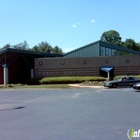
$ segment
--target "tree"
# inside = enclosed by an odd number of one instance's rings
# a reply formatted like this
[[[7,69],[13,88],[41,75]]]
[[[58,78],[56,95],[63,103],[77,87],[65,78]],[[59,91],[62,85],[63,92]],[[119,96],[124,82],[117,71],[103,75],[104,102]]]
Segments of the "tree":
[[[39,52],[40,51],[38,46],[36,45],[30,50],[34,51],[38,51]]]
[[[29,46],[27,42],[27,41],[22,42],[24,43],[20,43],[16,45],[11,46],[15,49],[26,50],[30,49],[29,48]]]
[[[63,54],[63,50],[57,46],[53,47],[48,43],[46,42],[43,42],[39,43],[39,44],[34,46],[32,49],[33,51],[44,52],[52,53]]]
[[[42,42],[38,44],[38,48],[40,52],[48,52],[48,53],[52,52],[52,48],[51,45],[46,42]]]
[[[57,46],[53,47],[48,43],[46,42],[42,42],[37,45],[36,44],[33,48],[29,48],[29,46],[27,42],[28,41],[23,41],[25,42],[14,45],[11,46],[10,44],[7,44],[1,48],[0,49],[0,50],[8,48],[12,48],[22,50],[36,51],[41,52],[55,53],[60,54],[64,54],[63,50]]]
[[[6,44],[6,45],[1,48],[3,49],[10,48],[12,46],[10,44]]]
[[[117,31],[113,30],[109,30],[111,31],[107,31],[103,33],[101,37],[101,41],[106,42],[112,44],[119,45],[120,47],[121,43],[121,39],[120,35]]]
[[[140,52],[140,42],[138,43],[136,43],[136,45],[139,49]]]
[[[134,40],[130,38],[131,39],[127,39],[123,42],[123,46],[129,49],[130,49],[138,51],[140,50],[140,44],[135,42]]]
[[[0,51],[4,49],[10,48],[11,47],[10,44],[7,44],[1,48],[0,47]]]
[[[57,46],[55,46],[52,50],[53,53],[60,54],[64,54],[63,50]]]

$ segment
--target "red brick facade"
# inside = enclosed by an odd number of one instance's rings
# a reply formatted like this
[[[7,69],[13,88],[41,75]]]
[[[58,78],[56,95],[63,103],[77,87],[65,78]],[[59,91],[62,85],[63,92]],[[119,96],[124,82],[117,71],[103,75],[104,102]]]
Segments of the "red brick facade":
[[[84,76],[88,75],[93,76],[99,76],[100,74],[100,67],[103,67],[110,66],[114,67],[114,76],[119,75],[128,74],[126,75],[135,74],[140,74],[140,56],[120,56],[115,57],[111,56],[112,57],[92,57],[74,58],[41,58],[35,59],[35,78],[49,77],[52,76],[63,76],[80,75]]]

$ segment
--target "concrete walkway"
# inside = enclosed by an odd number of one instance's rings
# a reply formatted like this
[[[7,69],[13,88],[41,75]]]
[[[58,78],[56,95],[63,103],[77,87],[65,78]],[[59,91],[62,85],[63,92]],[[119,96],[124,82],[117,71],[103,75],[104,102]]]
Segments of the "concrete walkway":
[[[70,87],[75,87],[84,88],[82,87],[91,88],[104,88],[104,86],[98,86],[86,85],[74,84],[69,84]]]

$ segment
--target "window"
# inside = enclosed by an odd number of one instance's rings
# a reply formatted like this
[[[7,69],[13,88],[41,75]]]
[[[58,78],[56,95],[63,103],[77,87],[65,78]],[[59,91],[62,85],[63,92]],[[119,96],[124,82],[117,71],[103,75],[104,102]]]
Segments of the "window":
[[[103,47],[100,46],[100,56],[103,56]]]
[[[104,57],[106,54],[106,52],[105,47],[102,47],[102,53]]]
[[[105,48],[105,56],[108,56],[108,52],[109,48]]]
[[[127,80],[135,80],[135,78],[133,77],[128,77]]]
[[[111,56],[112,54],[112,49],[109,48],[108,51],[108,56]]]

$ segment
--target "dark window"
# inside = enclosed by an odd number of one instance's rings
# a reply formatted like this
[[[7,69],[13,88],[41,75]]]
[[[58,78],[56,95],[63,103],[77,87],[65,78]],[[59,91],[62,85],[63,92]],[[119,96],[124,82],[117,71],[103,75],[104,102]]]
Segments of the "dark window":
[[[129,77],[126,79],[131,80],[135,80],[135,78],[133,77]]]

